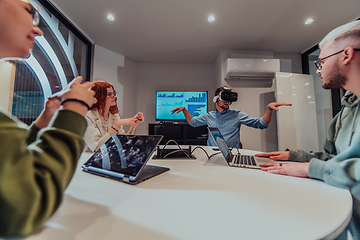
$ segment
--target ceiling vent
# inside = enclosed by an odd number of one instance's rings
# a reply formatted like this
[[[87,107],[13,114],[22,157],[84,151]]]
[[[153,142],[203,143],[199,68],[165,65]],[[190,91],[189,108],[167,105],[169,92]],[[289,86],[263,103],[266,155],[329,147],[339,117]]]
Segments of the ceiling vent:
[[[228,58],[224,63],[224,70],[225,72],[224,79],[227,80],[273,80],[276,72],[280,72],[280,59],[252,59],[232,58]]]

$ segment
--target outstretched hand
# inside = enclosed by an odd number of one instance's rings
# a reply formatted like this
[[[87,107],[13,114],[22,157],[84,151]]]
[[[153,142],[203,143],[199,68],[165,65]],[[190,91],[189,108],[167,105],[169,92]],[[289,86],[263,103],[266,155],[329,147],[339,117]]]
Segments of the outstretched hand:
[[[144,117],[142,112],[137,113],[134,117],[136,120],[137,118],[137,123],[140,123],[144,121]]]
[[[178,107],[172,110],[171,113],[174,114],[175,112],[178,113],[182,111],[184,111],[185,107],[181,106],[183,107]]]
[[[275,161],[280,160],[284,161],[289,159],[290,153],[289,151],[278,151],[276,152],[261,153],[254,155],[257,157],[259,157],[270,158],[270,159]]]
[[[277,111],[279,110],[278,107],[281,106],[292,106],[292,105],[291,103],[275,102],[271,102],[273,103],[269,103],[268,106],[270,108]]]
[[[116,125],[120,127],[125,125],[136,126],[137,126],[137,121],[139,121],[135,118],[128,118],[124,119],[120,119],[116,121],[115,125]]]
[[[47,127],[53,116],[56,110],[59,109],[61,103],[60,98],[54,96],[50,96],[52,97],[49,97],[45,104],[45,108],[44,109],[39,116],[35,121],[34,124],[40,129]]]
[[[260,165],[262,171],[266,171],[270,173],[277,174],[292,176],[297,177],[301,177],[305,178],[309,177],[308,172],[309,164],[307,161],[306,163],[288,162],[281,163],[277,162],[270,162],[272,163],[267,163],[259,164],[259,167]]]

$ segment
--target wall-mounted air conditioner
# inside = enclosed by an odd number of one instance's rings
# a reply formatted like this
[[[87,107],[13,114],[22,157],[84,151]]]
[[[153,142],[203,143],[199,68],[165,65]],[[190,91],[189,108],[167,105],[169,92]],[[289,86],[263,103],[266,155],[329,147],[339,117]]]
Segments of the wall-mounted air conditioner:
[[[224,79],[227,80],[233,79],[244,80],[270,80],[274,79],[276,72],[280,72],[280,59],[252,59],[232,58],[228,58],[224,63]]]

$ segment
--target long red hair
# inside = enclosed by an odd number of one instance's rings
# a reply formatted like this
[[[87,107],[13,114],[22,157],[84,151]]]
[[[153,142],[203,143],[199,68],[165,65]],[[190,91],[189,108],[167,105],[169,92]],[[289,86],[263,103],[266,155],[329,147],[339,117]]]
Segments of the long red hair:
[[[96,92],[94,97],[97,99],[97,103],[92,106],[91,109],[92,110],[97,109],[101,115],[103,115],[105,110],[105,106],[107,94],[107,88],[112,88],[114,92],[116,92],[112,84],[109,83],[104,81],[93,81],[94,85],[91,89]],[[110,107],[109,111],[111,114],[115,114],[119,112],[117,105],[115,105]]]

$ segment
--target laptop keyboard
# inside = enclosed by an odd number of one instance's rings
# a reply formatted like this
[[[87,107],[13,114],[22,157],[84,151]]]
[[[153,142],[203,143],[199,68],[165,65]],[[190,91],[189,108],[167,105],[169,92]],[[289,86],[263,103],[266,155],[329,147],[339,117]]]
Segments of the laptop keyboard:
[[[257,166],[254,156],[250,155],[235,155],[234,161],[233,164],[240,167],[240,166],[245,165],[253,166]]]

